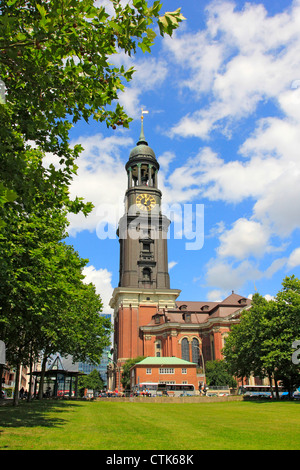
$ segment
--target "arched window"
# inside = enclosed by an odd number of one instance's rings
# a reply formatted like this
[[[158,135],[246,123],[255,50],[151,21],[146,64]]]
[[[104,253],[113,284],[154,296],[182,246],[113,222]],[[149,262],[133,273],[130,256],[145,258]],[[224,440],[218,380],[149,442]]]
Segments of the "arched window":
[[[183,360],[190,361],[189,354],[189,343],[187,338],[183,338],[181,342],[181,355]]]
[[[193,338],[192,343],[192,362],[198,364],[196,365],[200,365],[200,351],[199,340],[198,342],[197,338]]]
[[[161,348],[161,341],[159,340],[158,339],[155,343],[155,357],[161,357],[162,353]]]
[[[150,268],[144,268],[143,271],[143,281],[150,282],[151,280],[151,272]]]

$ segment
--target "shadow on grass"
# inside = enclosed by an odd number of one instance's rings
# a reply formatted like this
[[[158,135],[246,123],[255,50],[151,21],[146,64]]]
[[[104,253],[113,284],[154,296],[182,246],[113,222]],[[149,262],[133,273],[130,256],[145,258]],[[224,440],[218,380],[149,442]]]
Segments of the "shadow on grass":
[[[59,416],[59,414],[69,409],[80,406],[80,402],[75,402],[55,400],[35,400],[29,403],[25,402],[21,402],[17,407],[10,404],[4,406],[0,406],[0,427],[7,428],[30,427],[36,427],[38,426],[51,428],[52,427],[59,427],[65,424],[67,420]],[[2,431],[0,430],[0,436]]]
[[[295,404],[300,405],[300,400],[286,399],[281,399],[259,398],[254,397],[252,398],[244,398],[243,401],[244,403],[263,404],[277,404],[281,403],[288,404]]]

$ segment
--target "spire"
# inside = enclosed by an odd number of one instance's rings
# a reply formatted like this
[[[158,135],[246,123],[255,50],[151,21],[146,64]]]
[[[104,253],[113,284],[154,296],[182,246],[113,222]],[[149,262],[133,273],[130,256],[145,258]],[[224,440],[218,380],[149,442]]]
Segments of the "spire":
[[[148,145],[148,144],[145,138],[144,134],[143,121],[144,117],[143,114],[148,114],[148,111],[143,110],[143,107],[141,110],[141,131],[140,135],[139,140],[137,143],[137,145]]]
[[[133,160],[141,162],[143,160],[145,164],[147,162],[151,164],[155,163],[155,167],[159,170],[159,165],[156,159],[153,149],[149,146],[144,134],[143,119],[144,121],[144,114],[148,114],[149,112],[142,109],[141,110],[141,130],[140,134],[139,139],[136,145],[131,151],[129,156],[129,160],[126,165],[131,166]]]

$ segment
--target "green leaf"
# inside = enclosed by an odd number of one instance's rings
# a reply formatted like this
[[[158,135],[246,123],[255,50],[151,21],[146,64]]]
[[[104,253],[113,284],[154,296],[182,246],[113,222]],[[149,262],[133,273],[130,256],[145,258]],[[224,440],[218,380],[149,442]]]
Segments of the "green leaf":
[[[42,5],[38,4],[36,4],[36,7],[40,13],[42,17],[45,17],[47,15],[47,11],[46,10]]]
[[[157,36],[155,32],[153,30],[149,29],[147,31],[147,35],[148,39],[152,42],[150,43],[153,43],[156,36]]]

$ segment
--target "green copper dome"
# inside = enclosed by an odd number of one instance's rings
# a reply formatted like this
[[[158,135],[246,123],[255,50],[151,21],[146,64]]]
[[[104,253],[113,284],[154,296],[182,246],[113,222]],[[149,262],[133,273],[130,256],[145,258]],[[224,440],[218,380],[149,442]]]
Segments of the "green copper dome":
[[[144,135],[143,124],[143,120],[141,126],[141,131],[139,139],[136,146],[131,151],[129,156],[129,160],[139,158],[139,157],[148,159],[152,159],[156,160],[155,154],[151,147],[149,147]]]
[[[137,146],[132,149],[129,156],[129,160],[138,158],[139,157],[156,160],[155,154],[153,150],[147,145],[143,144],[137,144]]]

